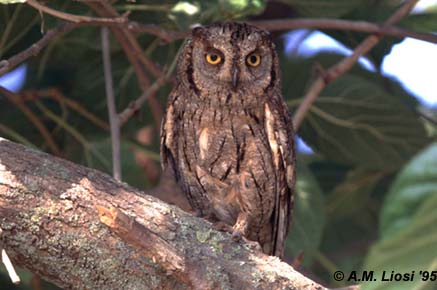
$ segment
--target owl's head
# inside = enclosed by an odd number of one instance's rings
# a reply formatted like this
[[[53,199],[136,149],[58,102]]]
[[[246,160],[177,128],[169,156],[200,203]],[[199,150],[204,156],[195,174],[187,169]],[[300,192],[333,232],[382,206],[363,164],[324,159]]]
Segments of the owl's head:
[[[179,69],[184,71],[188,84],[197,92],[205,90],[209,91],[241,91],[264,92],[271,87],[275,87],[278,80],[278,63],[274,45],[268,32],[250,25],[239,23],[229,22],[221,24],[216,24],[206,27],[197,27],[193,29],[191,38],[188,39],[184,60],[180,62]]]

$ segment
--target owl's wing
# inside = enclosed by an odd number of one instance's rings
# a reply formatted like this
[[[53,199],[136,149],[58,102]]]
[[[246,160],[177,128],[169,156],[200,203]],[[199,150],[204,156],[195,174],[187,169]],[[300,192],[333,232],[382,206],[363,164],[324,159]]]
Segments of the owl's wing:
[[[163,171],[170,170],[174,175],[177,181],[179,179],[176,164],[176,158],[177,154],[176,149],[177,131],[175,126],[176,122],[176,115],[175,111],[174,102],[177,98],[175,90],[169,95],[169,102],[163,119],[161,125],[161,136],[160,140],[161,144],[160,151],[161,163]]]
[[[293,205],[293,194],[295,182],[295,160],[294,137],[294,132],[291,118],[285,104],[280,96],[271,98],[265,105],[265,115],[266,121],[265,125],[275,165],[278,172],[284,172],[284,174],[278,174],[277,186],[278,190],[275,197],[275,206],[272,217],[273,233],[273,254],[279,257],[283,257],[285,239],[291,222],[291,212]]]

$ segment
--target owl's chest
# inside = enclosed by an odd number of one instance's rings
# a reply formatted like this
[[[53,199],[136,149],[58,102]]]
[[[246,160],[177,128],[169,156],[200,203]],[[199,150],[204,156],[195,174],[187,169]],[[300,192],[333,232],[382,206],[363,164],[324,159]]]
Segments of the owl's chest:
[[[268,159],[270,152],[269,144],[265,142],[267,138],[264,128],[263,117],[260,110],[248,110],[234,111],[230,108],[226,109],[217,110],[205,108],[191,111],[187,118],[183,118],[182,123],[184,133],[185,145],[191,155],[187,163],[190,163],[192,168],[199,165],[211,175],[224,181],[241,171],[246,167],[256,167]]]

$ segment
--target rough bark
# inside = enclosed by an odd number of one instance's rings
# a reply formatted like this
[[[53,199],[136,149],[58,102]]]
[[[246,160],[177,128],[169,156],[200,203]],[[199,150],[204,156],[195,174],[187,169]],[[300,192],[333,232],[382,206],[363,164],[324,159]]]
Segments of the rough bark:
[[[29,269],[65,289],[267,289],[326,289],[297,272],[292,267],[276,258],[264,255],[250,243],[233,241],[228,234],[213,230],[210,223],[115,180],[107,175],[0,138],[0,208],[1,246],[5,248],[15,264]]]

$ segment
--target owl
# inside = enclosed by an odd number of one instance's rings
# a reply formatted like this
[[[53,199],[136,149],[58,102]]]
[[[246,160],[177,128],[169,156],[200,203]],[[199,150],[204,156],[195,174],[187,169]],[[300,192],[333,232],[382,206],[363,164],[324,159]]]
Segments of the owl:
[[[170,94],[161,131],[161,157],[163,169],[171,169],[177,181],[197,215],[228,226],[235,241],[243,237],[260,243],[263,253],[283,257],[284,244],[291,220],[295,174],[294,133],[290,116],[281,94],[280,76],[277,53],[268,32],[247,24],[229,22],[205,27],[196,27],[186,41],[178,61],[176,84]]]

